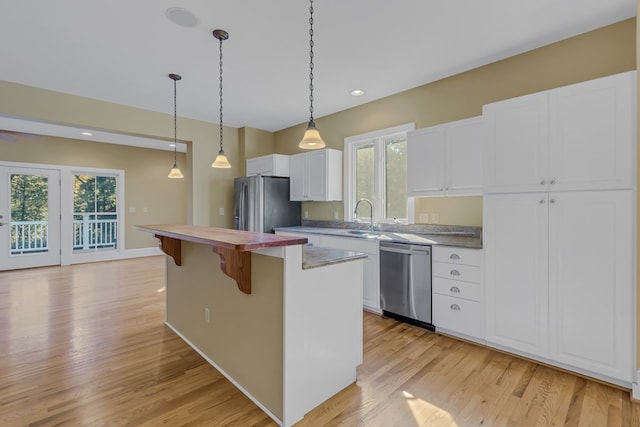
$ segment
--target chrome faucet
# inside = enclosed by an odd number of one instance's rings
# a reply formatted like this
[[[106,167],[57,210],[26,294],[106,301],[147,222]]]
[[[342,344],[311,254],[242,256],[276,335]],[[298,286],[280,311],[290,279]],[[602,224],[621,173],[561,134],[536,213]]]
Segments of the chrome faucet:
[[[368,203],[370,207],[370,220],[369,231],[374,231],[373,216],[373,205],[371,201],[365,198],[364,198],[357,201],[354,211],[354,215],[357,215],[357,210],[360,203],[364,201]]]

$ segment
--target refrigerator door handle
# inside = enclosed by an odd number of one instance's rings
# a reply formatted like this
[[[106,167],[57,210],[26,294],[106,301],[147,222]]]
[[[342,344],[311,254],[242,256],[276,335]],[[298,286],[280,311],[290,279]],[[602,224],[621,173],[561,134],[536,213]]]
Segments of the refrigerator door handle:
[[[247,214],[246,209],[247,189],[247,185],[244,181],[241,186],[239,206],[239,230],[247,230],[247,223],[246,218]]]

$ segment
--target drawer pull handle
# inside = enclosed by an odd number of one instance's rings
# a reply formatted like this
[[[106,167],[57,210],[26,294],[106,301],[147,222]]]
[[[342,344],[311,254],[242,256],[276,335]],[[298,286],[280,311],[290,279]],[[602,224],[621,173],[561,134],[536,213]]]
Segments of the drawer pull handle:
[[[456,311],[460,311],[461,309],[459,305],[457,304],[451,304],[450,307],[450,309]]]
[[[454,269],[450,271],[450,275],[455,276],[460,276],[460,275],[459,271]]]
[[[453,285],[450,289],[451,292],[454,293],[460,293],[460,289],[458,287],[454,286]]]
[[[459,260],[460,258],[460,256],[458,254],[454,253],[450,255],[450,259],[455,260]]]

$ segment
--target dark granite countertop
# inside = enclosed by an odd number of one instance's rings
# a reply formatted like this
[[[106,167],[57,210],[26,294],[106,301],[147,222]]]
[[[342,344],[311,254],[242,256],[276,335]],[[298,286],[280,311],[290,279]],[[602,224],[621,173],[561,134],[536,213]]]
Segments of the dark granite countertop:
[[[330,235],[342,237],[373,239],[383,242],[388,242],[405,243],[423,245],[439,245],[461,247],[476,249],[482,249],[482,238],[478,233],[452,230],[454,231],[416,230],[381,230],[371,231],[360,229],[337,228],[327,227],[305,226],[288,227],[276,228],[276,231],[287,231],[303,233]]]
[[[302,250],[302,270],[319,267],[366,258],[366,254],[358,252],[337,249],[311,246],[305,245]]]

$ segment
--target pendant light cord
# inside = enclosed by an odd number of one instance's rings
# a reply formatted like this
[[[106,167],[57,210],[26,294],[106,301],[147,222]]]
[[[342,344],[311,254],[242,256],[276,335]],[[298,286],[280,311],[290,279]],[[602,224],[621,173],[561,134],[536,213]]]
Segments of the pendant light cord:
[[[174,132],[174,168],[177,163],[177,81],[178,80],[174,79]]]
[[[219,130],[220,134],[220,150],[223,151],[223,61],[222,44],[223,38],[219,38],[219,62],[220,66],[219,73],[219,90],[220,112],[220,120],[219,118],[220,128]]]
[[[310,71],[309,75],[310,81],[309,87],[310,91],[309,102],[310,100],[310,109],[309,107],[310,115],[310,122],[313,122],[313,114],[314,110],[313,105],[314,98],[313,94],[314,88],[313,82],[314,76],[313,71],[314,67],[314,63],[313,61],[314,57],[314,53],[313,49],[314,45],[313,38],[314,33],[313,26],[313,15],[314,11],[313,6],[313,0],[310,0],[310,9],[309,7],[310,16],[309,20],[310,28],[309,32],[310,38],[309,47],[310,45],[310,51],[309,55],[310,57],[310,61],[309,65],[310,67]]]

